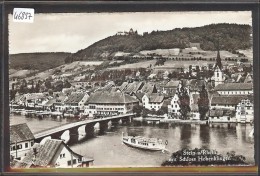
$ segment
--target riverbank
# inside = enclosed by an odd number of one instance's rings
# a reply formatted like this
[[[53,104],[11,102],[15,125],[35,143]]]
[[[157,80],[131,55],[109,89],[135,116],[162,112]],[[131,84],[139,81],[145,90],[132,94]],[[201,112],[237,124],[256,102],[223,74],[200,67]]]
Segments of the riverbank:
[[[184,124],[206,124],[209,122],[206,120],[188,120],[174,119],[170,119],[154,118],[150,117],[146,118],[141,117],[137,117],[135,118],[134,119],[134,120],[142,122],[143,121],[149,122],[162,123],[169,123]]]

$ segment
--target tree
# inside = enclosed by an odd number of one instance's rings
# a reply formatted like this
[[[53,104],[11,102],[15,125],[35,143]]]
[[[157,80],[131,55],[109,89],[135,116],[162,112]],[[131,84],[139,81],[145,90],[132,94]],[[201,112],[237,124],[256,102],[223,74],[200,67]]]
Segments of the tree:
[[[15,100],[16,90],[12,89],[11,91],[10,89],[10,98],[11,102],[13,100]]]
[[[177,92],[176,92],[179,98],[179,99],[178,103],[180,107],[180,112],[182,120],[183,119],[187,119],[187,116],[188,114],[191,110],[189,105],[190,101],[190,100],[187,89],[185,88],[184,87],[183,82],[181,82],[181,87],[177,89]]]
[[[143,107],[139,105],[135,105],[133,108],[133,113],[137,115],[135,116],[140,116],[142,114],[143,108]]]
[[[205,90],[205,85],[203,85],[201,91],[199,92],[198,107],[200,115],[200,119],[203,120],[207,119],[206,118],[206,113],[208,112],[209,108],[209,102],[208,93],[206,89]]]
[[[52,88],[51,81],[47,79],[45,83],[46,90],[47,89],[51,89]]]

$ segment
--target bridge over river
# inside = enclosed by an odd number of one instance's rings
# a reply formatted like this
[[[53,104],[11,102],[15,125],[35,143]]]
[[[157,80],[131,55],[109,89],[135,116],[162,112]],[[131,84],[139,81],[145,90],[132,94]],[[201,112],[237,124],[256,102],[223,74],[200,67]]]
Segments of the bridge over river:
[[[53,139],[60,139],[62,134],[66,131],[69,130],[70,137],[70,141],[73,140],[77,140],[78,136],[78,128],[84,126],[85,126],[86,137],[92,137],[94,134],[94,127],[98,122],[99,124],[99,133],[101,134],[105,132],[107,130],[109,122],[113,124],[118,124],[121,119],[122,124],[123,123],[131,122],[133,117],[134,117],[134,114],[130,113],[132,114],[125,114],[116,116],[106,117],[95,119],[89,119],[71,123],[56,127],[44,130],[44,131],[37,132],[34,134],[35,140],[35,142],[42,142],[40,141],[47,137],[51,137]]]

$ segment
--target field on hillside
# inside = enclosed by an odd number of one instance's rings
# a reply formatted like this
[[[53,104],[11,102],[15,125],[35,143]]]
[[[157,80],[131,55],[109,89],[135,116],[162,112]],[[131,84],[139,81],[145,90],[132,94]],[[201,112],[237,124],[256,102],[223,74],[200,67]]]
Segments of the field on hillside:
[[[143,61],[136,63],[121,65],[117,67],[108,68],[111,69],[125,69],[130,68],[128,69],[139,68],[147,68],[154,65],[156,62],[156,60],[151,60],[147,61]]]
[[[61,66],[58,67],[62,72],[66,72],[68,70],[73,70],[77,69],[81,67],[96,66],[101,64],[104,62],[102,61],[77,61],[67,64],[65,64]]]
[[[29,74],[36,72],[36,70],[16,70],[12,69],[9,73],[9,77],[10,79],[14,77],[17,77],[24,78]]]
[[[236,50],[240,53],[242,53],[246,56],[251,59],[253,59],[253,52],[252,47],[251,49],[243,50]]]

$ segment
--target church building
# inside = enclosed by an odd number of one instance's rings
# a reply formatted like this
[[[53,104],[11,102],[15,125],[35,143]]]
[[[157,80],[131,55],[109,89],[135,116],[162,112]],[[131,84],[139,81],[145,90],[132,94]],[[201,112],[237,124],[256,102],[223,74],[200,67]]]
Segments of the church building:
[[[214,68],[214,74],[213,78],[215,83],[215,87],[216,86],[220,84],[223,84],[224,82],[223,72],[222,69],[223,67],[221,62],[220,53],[218,49],[216,61]]]

